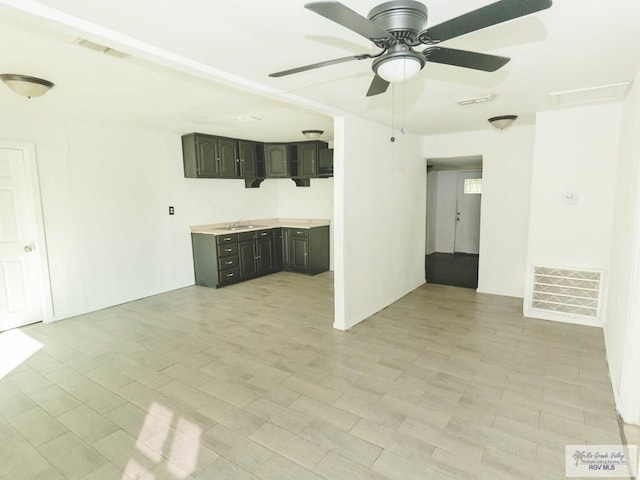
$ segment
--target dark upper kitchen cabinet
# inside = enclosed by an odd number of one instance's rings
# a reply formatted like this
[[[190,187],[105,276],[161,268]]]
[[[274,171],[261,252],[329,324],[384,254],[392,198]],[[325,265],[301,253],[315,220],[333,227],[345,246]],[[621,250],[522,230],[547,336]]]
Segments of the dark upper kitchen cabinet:
[[[265,173],[265,178],[287,178],[291,177],[290,171],[289,150],[288,145],[283,143],[284,144],[265,144],[264,149]]]
[[[236,155],[237,144],[236,140],[225,138],[218,138],[219,178],[238,178],[237,167],[237,153]]]
[[[215,177],[219,177],[219,172],[217,150],[217,138],[206,135],[189,134],[182,137],[182,142],[184,165],[184,173],[185,177],[199,178]]]
[[[237,178],[236,169],[235,141],[223,138],[208,135],[198,134],[189,134],[182,137],[184,172],[185,177],[198,178]]]
[[[333,150],[329,149],[326,142],[318,141],[287,143],[261,143],[249,140],[244,140],[197,133],[182,135],[182,142],[184,169],[184,176],[190,178],[207,178],[244,179],[246,188],[256,188],[266,178],[290,178],[299,186],[310,186],[310,178],[333,177]]]
[[[328,143],[317,141],[312,142],[302,142],[294,145],[294,158],[292,162],[292,177],[297,178],[308,178],[327,177],[333,175],[333,150],[328,149]]]
[[[256,177],[257,169],[257,143],[223,137],[194,133],[182,136],[184,171],[185,177],[194,178],[222,178],[231,179]]]
[[[318,177],[324,178],[333,177],[333,169],[334,165],[333,158],[333,149],[325,148],[320,148],[318,158]]]
[[[317,177],[318,173],[318,143],[303,143],[296,146],[297,152],[297,169],[296,176],[301,177]]]
[[[258,144],[250,141],[239,140],[237,143],[238,152],[238,158],[239,176],[243,178],[254,178],[258,177],[258,171],[257,167],[258,161]]]

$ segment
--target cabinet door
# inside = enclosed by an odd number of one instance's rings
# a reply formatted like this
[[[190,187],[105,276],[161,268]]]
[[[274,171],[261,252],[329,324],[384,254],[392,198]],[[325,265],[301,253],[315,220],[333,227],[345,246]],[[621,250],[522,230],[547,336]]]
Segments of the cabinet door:
[[[274,270],[273,245],[273,240],[271,236],[256,240],[257,268],[258,273],[267,273]]]
[[[291,259],[292,267],[296,269],[303,270],[308,269],[308,249],[309,243],[308,238],[304,237],[298,237],[294,235],[291,242]]]
[[[238,143],[239,169],[239,176],[246,178],[253,178],[257,177],[257,146],[254,142],[240,141]]]
[[[266,177],[277,178],[286,178],[290,176],[289,164],[287,146],[286,144],[269,144],[265,146],[265,163]]]
[[[300,177],[317,177],[318,173],[317,157],[318,157],[318,145],[313,143],[311,144],[299,144],[297,147],[298,175]]]
[[[222,178],[238,178],[237,169],[238,158],[237,156],[236,141],[232,139],[220,138],[218,140],[219,170],[219,176]]]
[[[283,268],[283,256],[284,252],[282,228],[273,229],[273,245],[274,259],[273,257],[274,269],[276,271],[281,271]]]
[[[197,177],[218,177],[219,175],[217,145],[217,140],[212,137],[199,136],[196,141],[197,152],[196,156],[197,160]]]
[[[253,276],[256,272],[256,264],[255,241],[251,239],[251,241],[240,242],[238,245],[239,261],[239,269],[241,278]]]
[[[282,228],[283,257],[283,266],[285,270],[290,268],[292,264],[291,248],[292,234],[292,229],[288,228]]]

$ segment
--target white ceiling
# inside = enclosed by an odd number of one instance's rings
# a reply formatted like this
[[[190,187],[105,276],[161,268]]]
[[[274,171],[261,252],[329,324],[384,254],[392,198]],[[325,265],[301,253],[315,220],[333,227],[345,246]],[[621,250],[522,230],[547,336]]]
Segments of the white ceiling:
[[[180,133],[196,131],[260,140],[298,140],[302,129],[323,129],[327,140],[332,137],[332,114],[348,112],[389,125],[393,119],[396,129],[404,125],[409,132],[423,134],[492,128],[485,119],[500,114],[519,114],[518,123],[532,123],[537,111],[557,108],[549,93],[630,81],[640,67],[640,2],[636,0],[555,0],[551,9],[448,41],[446,46],[512,57],[511,62],[497,72],[487,73],[431,63],[416,77],[374,98],[364,96],[372,77],[369,60],[349,62],[282,78],[268,78],[269,73],[334,58],[378,51],[368,40],[305,9],[303,0],[110,0],[0,0],[0,73],[24,73],[52,80],[57,86],[43,97],[28,100],[0,87],[0,101],[3,111],[108,121],[170,130]],[[429,26],[488,4],[488,0],[429,0]],[[82,37],[131,54],[131,58],[119,59],[77,46],[76,39]],[[380,1],[344,0],[346,5],[365,16]],[[491,103],[462,107],[455,101],[485,95],[495,95]],[[250,116],[262,119],[252,123],[241,123],[232,118]]]

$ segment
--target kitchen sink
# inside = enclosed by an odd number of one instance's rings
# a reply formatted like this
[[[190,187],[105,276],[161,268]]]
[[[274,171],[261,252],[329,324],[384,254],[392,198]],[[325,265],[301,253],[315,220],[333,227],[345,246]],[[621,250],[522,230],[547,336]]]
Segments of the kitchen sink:
[[[258,225],[251,224],[247,225],[236,225],[225,227],[223,227],[220,229],[233,231],[240,230],[252,229],[263,228],[268,228],[267,226],[263,225]]]

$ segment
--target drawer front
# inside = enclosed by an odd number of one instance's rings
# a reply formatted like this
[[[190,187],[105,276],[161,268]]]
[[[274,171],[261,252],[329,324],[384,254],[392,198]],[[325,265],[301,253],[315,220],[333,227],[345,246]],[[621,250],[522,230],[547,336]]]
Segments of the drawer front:
[[[236,282],[240,279],[240,275],[239,268],[233,268],[235,269],[223,270],[219,272],[220,280],[220,284],[227,284]]]
[[[237,255],[238,251],[238,245],[237,243],[233,243],[231,244],[227,244],[219,245],[217,248],[219,257],[224,257],[228,256]]]
[[[256,232],[252,231],[247,231],[249,232],[242,232],[238,234],[238,241],[240,242],[253,240],[257,237],[255,236]]]
[[[237,241],[237,234],[230,234],[226,235],[217,235],[216,238],[216,242],[218,245],[222,245],[232,243],[236,243]]]
[[[238,268],[239,264],[237,255],[233,255],[233,256],[222,257],[218,259],[219,270],[223,270],[235,268]]]
[[[269,230],[260,230],[255,232],[256,238],[258,239],[271,237],[273,234],[273,230],[271,229],[267,229]]]

